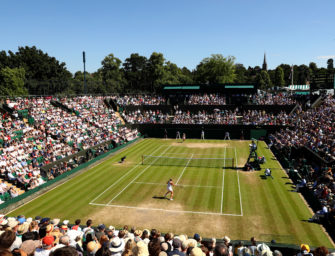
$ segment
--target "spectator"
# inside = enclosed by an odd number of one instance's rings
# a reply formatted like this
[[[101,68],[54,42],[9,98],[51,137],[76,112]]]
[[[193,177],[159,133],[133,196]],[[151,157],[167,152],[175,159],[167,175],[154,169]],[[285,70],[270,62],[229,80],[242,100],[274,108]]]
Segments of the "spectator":
[[[42,248],[37,248],[35,251],[34,255],[37,256],[48,256],[51,252],[52,247],[53,249],[54,243],[54,237],[52,236],[45,236],[42,240]]]

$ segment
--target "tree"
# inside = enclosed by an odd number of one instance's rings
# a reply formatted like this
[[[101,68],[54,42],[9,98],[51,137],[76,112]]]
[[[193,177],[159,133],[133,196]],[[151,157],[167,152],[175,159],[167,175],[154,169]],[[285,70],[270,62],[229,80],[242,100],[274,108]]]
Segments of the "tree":
[[[100,74],[101,72],[102,81],[104,85],[104,92],[110,93],[119,92],[123,92],[124,86],[126,81],[125,81],[123,73],[120,68],[121,64],[121,60],[113,56],[115,55],[111,54],[110,54],[104,58],[102,62],[101,61],[102,66],[99,70]]]
[[[330,70],[334,69],[333,59],[331,58],[327,60],[327,69]]]
[[[182,83],[188,84],[192,84],[193,82],[193,72],[190,71],[187,67],[183,67],[181,70],[184,75],[186,79],[187,80]]]
[[[257,85],[258,88],[261,89],[265,89],[266,87],[265,81],[264,80],[260,73],[259,72],[256,76],[255,81]]]
[[[5,67],[0,70],[0,95],[11,96],[23,96],[28,94],[28,92],[24,86],[25,78],[25,72],[24,68],[13,68]]]
[[[229,56],[226,58],[220,54],[212,54],[210,57],[203,59],[200,63],[196,68],[195,75],[197,81],[203,83],[215,84],[220,83],[229,83],[234,82],[235,78],[236,78],[234,61],[236,60],[233,56]]]
[[[280,87],[281,87],[285,86],[284,73],[283,69],[280,66],[276,68],[275,72],[274,85]]]
[[[164,61],[165,61],[164,57],[162,53],[159,53],[153,52],[150,57],[148,61],[147,68],[147,75],[148,81],[150,85],[151,92],[155,92],[159,90],[159,86],[161,82],[164,75]]]
[[[312,75],[316,75],[317,71],[318,73],[318,68],[316,63],[314,62],[310,62],[309,65],[310,72]]]
[[[131,56],[124,61],[123,65],[123,69],[125,78],[127,81],[127,89],[129,90],[136,91],[141,91],[145,89],[145,84],[147,84],[146,75],[146,69],[148,60],[145,56],[141,56],[137,53],[133,54],[131,54]]]
[[[9,67],[10,65],[10,60],[8,56],[7,55],[6,51],[0,51],[0,70],[5,67]]]
[[[309,82],[310,80],[310,68],[305,65],[299,65],[295,70],[296,75],[295,75],[297,83],[298,84],[306,84],[308,80]]]
[[[261,77],[264,82],[263,86],[265,87],[261,88],[263,87],[260,88],[265,89],[271,88],[272,85],[271,80],[269,74],[266,70],[262,70],[261,73]]]
[[[192,80],[190,76],[190,71],[186,72],[188,71],[184,70],[185,74],[183,72],[177,65],[168,61],[168,62],[165,63],[164,67],[164,71],[163,76],[160,82],[160,84],[188,84],[192,83]]]
[[[235,82],[238,83],[245,83],[247,80],[246,74],[247,70],[246,69],[243,65],[244,64],[236,64],[235,67],[235,75],[236,73]]]
[[[8,50],[7,62],[5,65],[11,68],[24,68],[26,80],[25,81],[25,87],[28,88],[30,94],[55,94],[63,91],[69,86],[69,82],[71,78],[72,74],[66,70],[65,63],[63,62],[60,63],[56,58],[52,57],[40,50],[35,47],[36,46],[31,47],[25,46],[27,47],[19,47],[17,52],[14,53]],[[5,58],[4,52],[1,52],[0,56],[0,61]]]

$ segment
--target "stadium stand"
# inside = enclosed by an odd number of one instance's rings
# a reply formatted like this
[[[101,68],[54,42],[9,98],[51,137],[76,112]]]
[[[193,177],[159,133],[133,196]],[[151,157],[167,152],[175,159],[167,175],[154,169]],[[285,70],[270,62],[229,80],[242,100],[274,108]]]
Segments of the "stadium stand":
[[[84,150],[108,141],[113,141],[114,145],[118,145],[136,138],[138,133],[136,130],[132,130],[126,127],[119,127],[121,122],[114,112],[106,107],[103,102],[104,97],[80,97],[70,100],[66,98],[60,100],[69,105],[62,105],[57,98],[47,97],[38,97],[36,98],[7,100],[5,105],[7,109],[12,110],[1,115],[0,132],[1,178],[7,181],[12,188],[6,193],[11,192],[9,197],[4,195],[1,202],[14,197],[26,190],[32,189],[42,184],[47,180],[55,177],[66,171],[70,170],[79,164],[82,160],[76,159],[69,163],[66,162],[54,167],[42,178],[41,167],[75,154],[80,151]],[[16,193],[18,188],[22,189]]]

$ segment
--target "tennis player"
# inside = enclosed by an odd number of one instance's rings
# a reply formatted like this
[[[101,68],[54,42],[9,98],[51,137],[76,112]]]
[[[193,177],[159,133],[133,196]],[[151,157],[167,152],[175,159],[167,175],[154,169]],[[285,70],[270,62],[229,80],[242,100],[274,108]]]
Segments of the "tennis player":
[[[168,182],[167,183],[167,191],[164,197],[166,198],[169,193],[171,193],[170,199],[168,200],[173,200],[173,186],[175,186],[171,178],[170,178]]]

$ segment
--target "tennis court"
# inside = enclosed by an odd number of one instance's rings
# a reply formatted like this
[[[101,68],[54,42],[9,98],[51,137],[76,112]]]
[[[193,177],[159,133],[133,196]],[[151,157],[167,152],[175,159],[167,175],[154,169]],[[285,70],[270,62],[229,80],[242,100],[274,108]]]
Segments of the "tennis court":
[[[192,213],[203,214],[226,215],[243,216],[243,212],[239,179],[239,174],[236,168],[237,150],[233,147],[229,147],[225,144],[216,144],[212,148],[210,143],[206,143],[206,147],[188,147],[189,143],[178,143],[173,143],[160,145],[150,156],[146,155],[143,160],[133,166],[130,166],[128,171],[123,176],[90,202],[91,205],[114,207],[137,208],[142,209],[162,211]],[[174,192],[175,194],[173,203],[163,197],[166,191],[166,183],[171,177],[175,184]],[[133,173],[138,174],[126,185],[120,181]],[[210,204],[197,204],[193,202],[199,198],[202,198]],[[150,202],[155,202],[156,207],[145,207],[144,204]],[[181,210],[173,206],[183,203],[185,209]],[[229,185],[229,191],[224,190]]]

